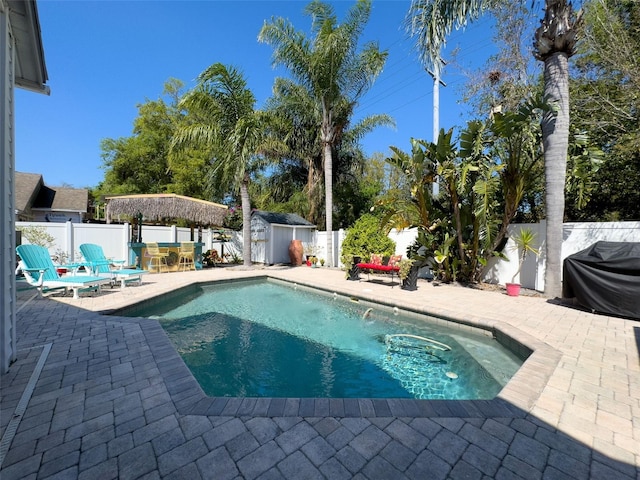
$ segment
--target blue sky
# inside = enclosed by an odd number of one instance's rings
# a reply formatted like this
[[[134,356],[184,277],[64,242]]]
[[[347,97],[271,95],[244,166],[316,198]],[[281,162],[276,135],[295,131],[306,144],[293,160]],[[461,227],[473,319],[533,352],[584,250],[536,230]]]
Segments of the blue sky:
[[[161,97],[164,83],[171,77],[183,80],[186,89],[193,87],[198,74],[211,64],[219,62],[235,66],[243,72],[260,108],[271,93],[274,78],[285,72],[273,69],[271,63],[272,48],[256,40],[262,24],[273,16],[288,18],[298,30],[310,31],[310,18],[302,13],[307,2],[289,0],[181,1],[37,0],[51,95],[47,96],[16,90],[16,171],[42,174],[48,186],[68,185],[78,188],[95,187],[103,178],[100,144],[103,139],[131,136],[138,104]],[[397,129],[380,128],[366,137],[363,143],[366,153],[388,153],[390,144],[408,151],[410,137],[432,140],[432,113],[433,81],[420,64],[413,44],[402,25],[410,4],[409,0],[374,0],[371,18],[361,39],[375,41],[390,53],[385,69],[373,88],[362,100],[355,116],[385,112],[395,118]],[[482,19],[464,31],[454,32],[448,42],[448,50],[459,47],[458,61],[468,68],[481,66],[493,51],[489,19]],[[448,86],[440,89],[440,127],[447,128],[464,124],[466,109],[459,101],[465,79],[458,71],[447,66],[443,79]],[[333,1],[338,18],[352,5],[352,1]]]

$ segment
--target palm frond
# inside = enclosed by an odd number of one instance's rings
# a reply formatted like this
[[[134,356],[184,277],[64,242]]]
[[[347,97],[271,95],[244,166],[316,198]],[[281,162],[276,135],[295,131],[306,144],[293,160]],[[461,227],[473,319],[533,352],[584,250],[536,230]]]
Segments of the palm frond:
[[[439,74],[441,67],[440,57],[442,49],[446,44],[446,39],[453,29],[464,27],[468,22],[477,19],[489,7],[493,0],[413,0],[405,21],[405,28],[411,36],[416,38],[416,44],[421,60],[426,67]]]

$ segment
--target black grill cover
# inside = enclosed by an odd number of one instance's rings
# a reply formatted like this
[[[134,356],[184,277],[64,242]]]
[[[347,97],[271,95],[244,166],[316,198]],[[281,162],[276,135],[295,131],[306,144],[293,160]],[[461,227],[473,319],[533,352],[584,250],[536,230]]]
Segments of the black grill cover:
[[[563,267],[563,298],[575,298],[579,304],[593,311],[636,319],[640,319],[640,243],[599,241],[589,247],[566,258]]]

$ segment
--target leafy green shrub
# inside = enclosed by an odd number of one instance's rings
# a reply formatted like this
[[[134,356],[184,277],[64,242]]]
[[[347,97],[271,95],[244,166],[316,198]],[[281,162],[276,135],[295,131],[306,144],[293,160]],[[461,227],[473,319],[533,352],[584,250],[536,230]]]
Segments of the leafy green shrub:
[[[364,260],[368,260],[372,253],[376,253],[385,256],[390,256],[395,254],[395,242],[389,238],[381,227],[379,219],[371,214],[365,214],[356,221],[352,227],[348,229],[347,234],[342,244],[342,256],[359,256]]]

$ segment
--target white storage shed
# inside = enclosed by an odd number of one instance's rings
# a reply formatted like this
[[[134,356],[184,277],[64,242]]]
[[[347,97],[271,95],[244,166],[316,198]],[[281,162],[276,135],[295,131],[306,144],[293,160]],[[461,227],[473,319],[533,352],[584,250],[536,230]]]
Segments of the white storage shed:
[[[261,263],[268,265],[283,263],[290,263],[288,249],[292,240],[300,240],[303,244],[315,244],[316,226],[300,216],[296,214],[279,213],[256,210],[252,213],[251,228],[251,240],[252,262]]]

